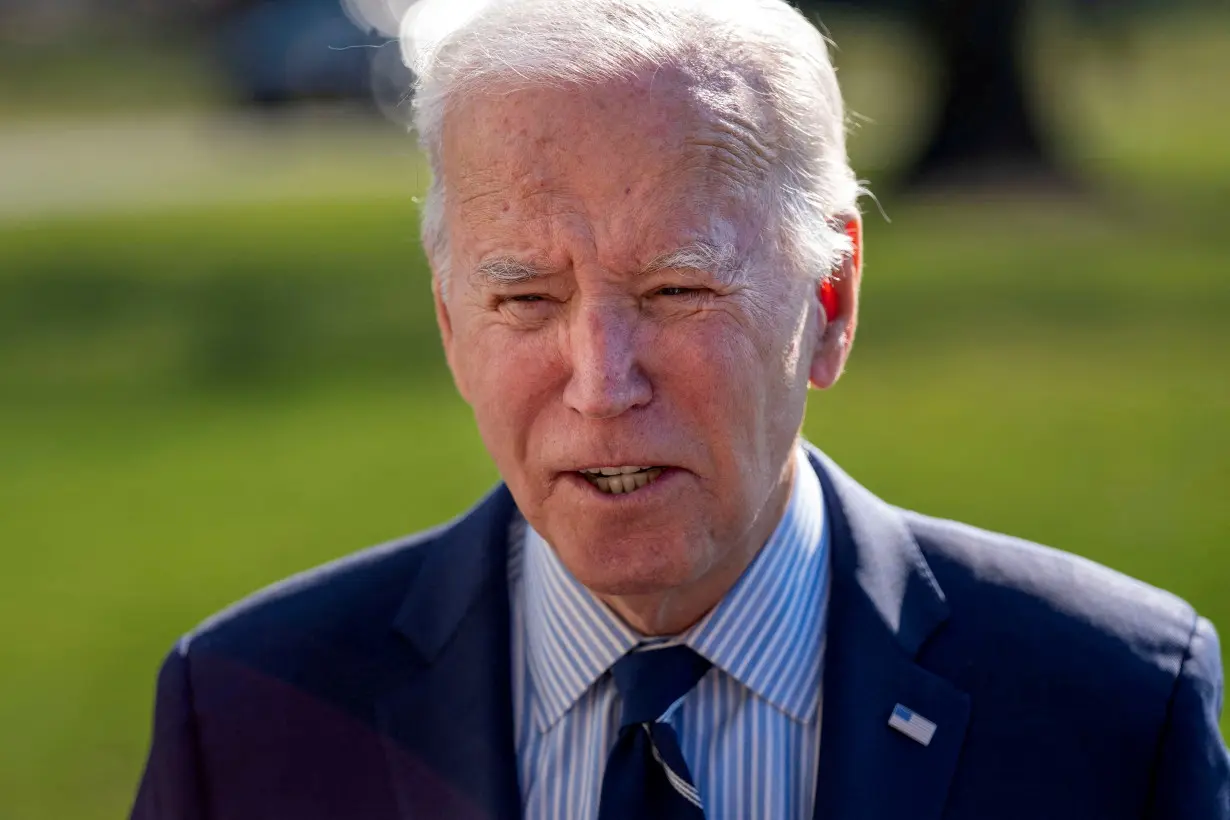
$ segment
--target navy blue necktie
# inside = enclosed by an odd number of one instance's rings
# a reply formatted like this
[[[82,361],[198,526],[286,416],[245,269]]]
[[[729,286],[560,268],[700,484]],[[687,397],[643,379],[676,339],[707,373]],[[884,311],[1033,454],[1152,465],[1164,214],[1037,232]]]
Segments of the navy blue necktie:
[[[671,707],[691,690],[710,667],[709,662],[685,645],[631,652],[616,662],[611,671],[624,704],[618,738],[609,756],[603,780],[598,820],[703,820],[704,814],[700,798],[680,749],[676,733],[669,723],[658,721]]]

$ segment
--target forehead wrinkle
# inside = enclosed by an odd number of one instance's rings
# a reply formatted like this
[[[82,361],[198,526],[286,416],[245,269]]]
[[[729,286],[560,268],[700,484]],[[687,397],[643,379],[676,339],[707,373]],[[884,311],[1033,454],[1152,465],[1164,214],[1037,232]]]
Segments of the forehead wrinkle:
[[[774,114],[758,87],[759,73],[750,66],[739,67],[719,64],[703,68],[692,77],[692,84],[687,93],[690,99],[693,123],[684,141],[685,147],[698,147],[720,167],[714,170],[730,172],[746,184],[748,176],[759,182],[768,178],[778,157]]]
[[[694,124],[683,137],[666,174],[700,175],[698,181],[707,180],[710,184],[717,183],[728,196],[759,196],[773,177],[774,152],[765,146],[755,131],[723,117],[710,119]]]
[[[683,139],[684,152],[694,155],[688,165],[697,166],[727,179],[741,187],[756,190],[762,186],[771,178],[774,152],[763,143],[754,129],[724,117],[716,121],[708,122]]]
[[[771,168],[777,152],[764,141],[758,128],[751,122],[735,114],[729,114],[710,126],[714,133],[709,139],[703,137],[690,141],[694,144],[708,145],[728,154],[762,174],[767,174]]]

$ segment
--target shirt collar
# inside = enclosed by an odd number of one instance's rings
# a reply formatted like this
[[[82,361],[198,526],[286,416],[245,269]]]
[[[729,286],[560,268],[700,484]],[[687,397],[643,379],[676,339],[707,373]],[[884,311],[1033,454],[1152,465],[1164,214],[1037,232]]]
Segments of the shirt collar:
[[[819,479],[801,447],[795,453],[795,477],[791,498],[780,523],[751,564],[715,608],[680,637],[692,648],[761,697],[798,722],[810,722],[818,711],[829,579],[828,538],[822,488]]]
[[[808,723],[818,711],[825,610],[828,591],[828,541],[821,484],[801,448],[795,453],[795,474],[790,501],[781,521],[753,562],[714,609],[678,638],[753,692],[795,720]],[[536,692],[535,718],[543,729],[555,724],[618,659],[644,640],[569,573],[543,538],[527,525],[523,550],[523,589],[525,602],[528,664]]]
[[[564,567],[551,547],[532,527],[527,526],[522,570],[525,607],[528,665],[535,689],[535,718],[543,729],[555,724],[611,666],[638,643],[639,636]]]

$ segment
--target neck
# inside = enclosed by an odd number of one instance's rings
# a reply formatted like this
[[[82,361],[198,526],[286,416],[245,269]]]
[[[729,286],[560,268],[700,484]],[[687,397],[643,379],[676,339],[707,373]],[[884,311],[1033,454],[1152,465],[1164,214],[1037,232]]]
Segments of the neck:
[[[598,595],[630,628],[647,638],[680,634],[698,622],[722,600],[770,538],[784,515],[790,499],[794,481],[795,457],[792,451],[781,480],[746,535],[732,548],[722,551],[724,557],[691,583],[665,590],[633,595]]]

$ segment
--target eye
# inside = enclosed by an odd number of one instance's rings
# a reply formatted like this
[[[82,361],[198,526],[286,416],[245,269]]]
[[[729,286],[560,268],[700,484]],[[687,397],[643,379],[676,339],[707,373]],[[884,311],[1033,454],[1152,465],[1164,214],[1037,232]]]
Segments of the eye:
[[[505,316],[517,323],[535,325],[546,320],[552,316],[558,306],[558,302],[546,294],[529,294],[511,294],[498,298],[496,306]]]
[[[699,288],[681,287],[670,286],[661,288],[655,291],[655,295],[670,297],[691,296],[699,295],[703,290]]]

